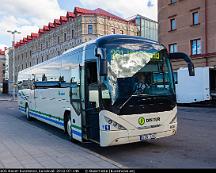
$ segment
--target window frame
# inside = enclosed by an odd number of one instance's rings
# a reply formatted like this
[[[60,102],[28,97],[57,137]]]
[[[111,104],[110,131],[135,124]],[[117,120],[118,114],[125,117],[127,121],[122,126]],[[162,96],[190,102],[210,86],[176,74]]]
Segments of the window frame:
[[[202,45],[201,40],[199,37],[198,39],[194,39],[190,41],[191,47],[191,54],[192,56],[201,55],[202,53]],[[195,42],[196,49],[196,53],[193,52],[193,43]],[[198,51],[198,41],[200,44],[200,54]]]
[[[169,44],[169,51],[170,53],[175,53],[178,52],[178,46],[177,43],[172,43],[172,44]],[[175,51],[175,48],[176,48],[176,51]],[[171,48],[173,51],[171,51]],[[175,47],[176,46],[176,47]]]
[[[192,23],[193,21],[192,25],[195,26],[200,24],[199,21],[199,13],[200,12],[196,11],[192,13]],[[195,23],[195,19],[197,13],[198,20],[197,23]]]
[[[92,24],[88,24],[88,34],[93,34],[93,25]],[[90,33],[90,31],[91,31],[91,32]]]
[[[170,0],[169,6],[170,5],[172,5],[177,3],[177,0]]]
[[[175,31],[177,29],[177,25],[176,18],[171,18],[170,21],[170,31]],[[173,28],[173,22],[175,22],[175,28]]]

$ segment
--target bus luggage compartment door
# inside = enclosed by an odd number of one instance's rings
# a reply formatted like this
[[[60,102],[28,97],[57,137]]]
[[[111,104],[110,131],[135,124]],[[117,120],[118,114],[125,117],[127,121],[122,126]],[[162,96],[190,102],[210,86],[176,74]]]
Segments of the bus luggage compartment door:
[[[86,111],[87,128],[87,137],[89,140],[93,140],[95,142],[99,142],[99,133],[100,135],[99,131],[100,133],[99,126],[99,113],[96,109],[92,108],[94,109],[90,109]]]

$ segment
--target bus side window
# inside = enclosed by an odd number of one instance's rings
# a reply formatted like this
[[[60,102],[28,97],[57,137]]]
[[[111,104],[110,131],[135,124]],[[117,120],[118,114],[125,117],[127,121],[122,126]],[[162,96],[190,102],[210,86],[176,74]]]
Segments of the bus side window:
[[[74,109],[78,116],[79,115],[80,115],[81,108],[80,107],[80,84],[79,84],[76,82],[72,82],[71,85],[71,102]]]
[[[69,58],[73,59],[73,62],[70,63],[75,65],[73,66],[71,66],[70,71],[71,77],[70,81],[71,87],[71,103],[74,109],[78,116],[81,112],[81,101],[80,94],[81,96],[80,89],[80,67],[78,62],[80,54],[81,55],[82,55],[82,51],[80,48],[75,54],[71,55],[71,57]]]
[[[87,106],[91,109],[94,108],[98,108],[99,106],[99,99],[98,92],[97,75],[97,68],[95,60],[94,62],[90,62],[86,63],[86,77],[87,83],[86,87],[87,85],[88,96],[88,100],[89,106]]]
[[[178,84],[178,73],[176,72],[172,73],[174,74],[174,83],[177,84]]]

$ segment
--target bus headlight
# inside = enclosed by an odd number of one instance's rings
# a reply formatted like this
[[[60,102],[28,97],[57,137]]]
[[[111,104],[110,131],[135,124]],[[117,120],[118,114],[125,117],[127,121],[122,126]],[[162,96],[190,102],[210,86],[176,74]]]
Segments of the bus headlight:
[[[114,121],[109,118],[105,117],[106,122],[114,127],[119,129],[120,130],[125,130],[127,129],[118,123]]]

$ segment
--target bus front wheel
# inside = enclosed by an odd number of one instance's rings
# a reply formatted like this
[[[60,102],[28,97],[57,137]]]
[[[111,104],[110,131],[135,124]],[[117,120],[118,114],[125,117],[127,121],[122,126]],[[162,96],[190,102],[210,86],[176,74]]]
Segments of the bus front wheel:
[[[70,141],[73,141],[72,130],[71,124],[72,125],[70,116],[68,115],[66,119],[67,119],[66,124],[66,130],[68,137]]]

